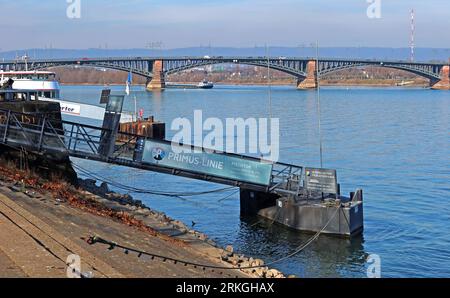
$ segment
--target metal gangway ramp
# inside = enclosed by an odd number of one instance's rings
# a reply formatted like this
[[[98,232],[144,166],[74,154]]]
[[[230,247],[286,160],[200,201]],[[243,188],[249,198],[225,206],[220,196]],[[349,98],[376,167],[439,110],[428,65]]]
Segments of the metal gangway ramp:
[[[224,175],[194,168],[182,168],[157,162],[150,162],[146,159],[144,150],[148,143],[155,144],[163,148],[171,147],[171,142],[146,138],[142,136],[118,131],[117,129],[100,127],[45,117],[39,114],[22,113],[4,109],[0,109],[0,144],[19,149],[23,149],[37,154],[48,155],[69,156],[162,173],[218,183],[256,191],[284,195],[299,195],[302,191],[303,180],[302,182],[303,167],[284,163],[271,163],[262,161],[258,158],[228,153],[206,153],[207,149],[190,146],[193,150],[198,150],[204,154],[214,154],[216,159],[238,161],[248,164],[261,164],[264,169],[270,169],[266,180],[262,180],[258,177],[247,176],[241,179],[241,173],[234,173],[238,178],[234,178],[230,175]]]

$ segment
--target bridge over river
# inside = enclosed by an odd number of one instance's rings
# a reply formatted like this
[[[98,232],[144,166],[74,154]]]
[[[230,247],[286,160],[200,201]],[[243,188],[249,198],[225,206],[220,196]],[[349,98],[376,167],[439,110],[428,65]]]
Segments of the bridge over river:
[[[419,62],[384,60],[345,59],[327,58],[316,59],[309,57],[227,57],[221,56],[215,57],[203,56],[205,57],[127,57],[105,58],[53,59],[25,60],[13,60],[0,62],[0,69],[5,71],[12,70],[18,71],[27,70],[38,70],[66,66],[75,66],[98,67],[119,70],[133,73],[147,78],[147,90],[165,89],[165,79],[167,75],[198,67],[216,64],[241,64],[266,67],[289,74],[297,78],[297,89],[312,89],[317,88],[318,78],[326,74],[345,69],[369,66],[376,66],[402,70],[412,73],[430,80],[430,85],[432,89],[450,90],[450,70],[449,62]]]

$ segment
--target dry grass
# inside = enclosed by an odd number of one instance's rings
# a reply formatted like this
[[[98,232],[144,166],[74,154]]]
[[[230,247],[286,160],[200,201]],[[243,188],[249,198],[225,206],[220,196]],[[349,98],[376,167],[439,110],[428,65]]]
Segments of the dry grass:
[[[124,224],[134,227],[151,235],[179,245],[186,244],[181,240],[172,238],[164,234],[160,233],[148,226],[141,220],[136,219],[134,216],[127,212],[114,210],[105,206],[96,200],[83,194],[83,190],[75,187],[65,181],[59,179],[47,180],[40,177],[36,174],[29,170],[23,170],[17,169],[13,163],[9,162],[0,162],[0,179],[12,183],[17,183],[25,189],[31,189],[44,195],[50,195],[54,200],[58,199],[61,201],[66,202],[71,206],[86,212],[99,216],[111,218]]]

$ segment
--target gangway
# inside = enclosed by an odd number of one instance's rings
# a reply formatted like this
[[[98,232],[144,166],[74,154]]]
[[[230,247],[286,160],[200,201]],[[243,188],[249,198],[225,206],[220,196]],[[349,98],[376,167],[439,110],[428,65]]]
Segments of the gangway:
[[[309,168],[281,162],[271,162],[253,157],[224,152],[215,152],[208,149],[190,145],[176,144],[166,140],[155,139],[136,134],[120,131],[119,127],[121,106],[111,100],[106,109],[102,127],[62,120],[58,110],[58,115],[42,113],[24,113],[5,108],[0,110],[0,144],[44,156],[73,157],[145,170],[239,187],[240,195],[241,215],[259,215],[295,229],[351,236],[363,230],[363,207],[362,190],[358,190],[347,197],[341,196],[335,170]],[[58,104],[51,109],[59,110]]]
[[[248,166],[263,165],[263,170],[270,169],[266,183],[256,177],[233,178],[229,175],[216,174],[199,169],[170,166],[161,163],[148,161],[143,150],[147,150],[146,146],[150,144],[165,148],[174,146],[170,141],[166,141],[146,138],[139,135],[112,130],[108,128],[100,127],[63,120],[50,119],[36,115],[0,109],[0,143],[11,147],[22,148],[37,154],[63,154],[74,157],[113,164],[190,178],[228,185],[263,192],[296,195],[300,190],[303,167],[284,163],[272,163],[252,157],[229,153],[210,153],[204,148],[189,146],[195,154],[203,155],[212,154],[222,160],[230,159],[234,162],[239,161]],[[109,145],[113,145],[111,152],[104,151]],[[112,140],[105,138],[105,136],[113,136]],[[226,167],[220,170],[227,171]]]

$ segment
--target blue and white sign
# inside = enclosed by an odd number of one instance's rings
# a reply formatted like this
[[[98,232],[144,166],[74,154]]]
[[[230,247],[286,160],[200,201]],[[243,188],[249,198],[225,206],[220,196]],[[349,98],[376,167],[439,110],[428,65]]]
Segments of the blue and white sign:
[[[194,152],[188,153],[176,153],[172,150],[172,146],[177,146],[170,143],[160,142],[153,140],[145,140],[142,162],[154,164],[213,176],[262,185],[269,185],[272,171],[272,164],[256,160],[247,159],[236,156],[216,153],[209,153],[205,152],[199,153]]]

